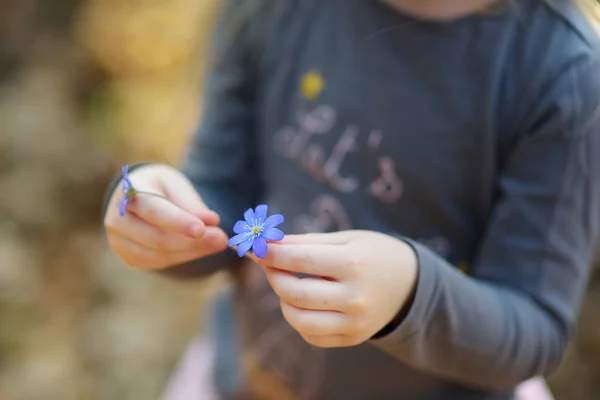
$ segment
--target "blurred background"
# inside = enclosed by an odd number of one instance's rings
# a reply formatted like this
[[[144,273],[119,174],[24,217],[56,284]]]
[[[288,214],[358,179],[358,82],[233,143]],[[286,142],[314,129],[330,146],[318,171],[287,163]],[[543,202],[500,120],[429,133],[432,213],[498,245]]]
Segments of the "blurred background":
[[[147,159],[177,164],[181,150],[200,117],[202,102],[200,96],[206,64],[206,40],[220,0],[0,0],[0,400],[108,399],[131,400],[158,399],[175,364],[201,321],[202,305],[216,282],[179,282],[124,267],[107,246],[102,229],[100,209],[106,185],[123,164]],[[579,334],[559,372],[549,381],[558,400],[600,399],[600,276],[594,271],[581,315]]]

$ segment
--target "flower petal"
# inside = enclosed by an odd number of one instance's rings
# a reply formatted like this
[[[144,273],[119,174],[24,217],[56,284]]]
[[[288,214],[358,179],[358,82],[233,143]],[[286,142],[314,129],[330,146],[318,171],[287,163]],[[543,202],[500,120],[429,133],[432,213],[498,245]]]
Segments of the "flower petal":
[[[237,248],[237,253],[239,257],[243,257],[252,247],[255,240],[249,239],[239,244]]]
[[[261,258],[261,259],[265,257],[267,252],[267,243],[264,237],[260,236],[254,239],[252,247],[253,251],[256,256],[256,257]]]
[[[132,187],[132,184],[130,180],[128,175],[129,167],[128,165],[124,165],[121,170],[122,174],[123,181],[122,184],[122,189],[125,193],[126,192]]]
[[[252,230],[252,227],[245,221],[237,221],[233,228],[233,232],[237,234],[238,234],[246,233]]]
[[[269,217],[268,217],[264,223],[263,227],[265,230],[271,228],[275,227],[279,225],[284,222],[284,218],[283,215],[279,214],[275,214]]]
[[[255,215],[256,225],[262,224],[265,220],[267,217],[268,206],[263,204],[262,205],[258,205],[255,210]]]
[[[284,232],[276,228],[269,228],[262,232],[261,236],[265,238],[267,240],[275,241],[279,241],[283,239],[284,237]]]
[[[251,226],[254,224],[255,217],[254,212],[252,208],[251,208],[247,210],[246,211],[244,214],[244,218],[247,223]]]
[[[128,198],[126,197],[124,197],[120,202],[120,216],[125,216],[129,202]]]
[[[228,244],[230,247],[238,245],[243,242],[252,238],[252,232],[245,232],[247,233],[242,233],[235,236],[229,239]]]

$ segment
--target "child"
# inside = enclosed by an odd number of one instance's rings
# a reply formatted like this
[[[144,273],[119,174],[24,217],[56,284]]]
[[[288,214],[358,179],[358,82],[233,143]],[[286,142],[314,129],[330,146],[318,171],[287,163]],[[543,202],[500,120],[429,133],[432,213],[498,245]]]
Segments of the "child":
[[[159,193],[171,201],[149,196],[134,197],[123,218],[118,214],[122,191],[109,192],[105,222],[111,247],[131,266],[183,276],[203,276],[224,268],[232,273],[235,290],[218,301],[211,338],[216,353],[213,368],[215,387],[221,398],[469,400],[512,399],[519,383],[554,372],[573,333],[600,226],[600,56],[596,33],[575,4],[565,0],[277,0],[227,1],[215,34],[216,62],[209,77],[203,121],[181,171],[160,164],[133,167],[129,176],[134,187]],[[246,210],[261,204],[269,205],[246,213],[283,214],[286,239],[270,244],[265,258],[241,259],[227,245],[233,227]]]

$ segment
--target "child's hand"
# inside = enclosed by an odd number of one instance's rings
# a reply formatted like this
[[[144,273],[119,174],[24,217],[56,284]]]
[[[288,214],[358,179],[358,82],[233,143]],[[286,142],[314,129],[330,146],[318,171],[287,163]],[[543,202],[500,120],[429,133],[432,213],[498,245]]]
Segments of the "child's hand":
[[[279,244],[270,244],[266,258],[254,260],[264,267],[270,284],[280,298],[282,311],[286,319],[302,336],[308,343],[321,347],[342,347],[358,345],[368,340],[385,326],[396,316],[407,300],[417,281],[417,264],[416,255],[410,246],[402,241],[379,233],[366,231],[348,231],[328,234],[289,235]],[[323,278],[298,278],[292,272],[315,275]]]
[[[219,217],[216,213],[208,209],[186,177],[175,169],[162,165],[147,165],[135,170],[128,176],[136,188],[166,197],[169,201],[158,197],[141,195],[132,198],[124,216],[119,215],[123,193],[118,186],[112,195],[108,205],[104,221],[110,245],[117,254],[130,266],[147,269],[162,269],[197,259],[212,254],[220,252],[227,248],[228,237],[225,232],[218,227]]]

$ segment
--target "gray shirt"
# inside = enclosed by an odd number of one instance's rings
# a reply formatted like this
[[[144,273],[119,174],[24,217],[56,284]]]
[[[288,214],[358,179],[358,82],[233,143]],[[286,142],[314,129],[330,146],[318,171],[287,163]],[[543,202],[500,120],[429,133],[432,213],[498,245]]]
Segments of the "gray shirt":
[[[286,217],[284,232],[291,233],[364,229],[390,233],[413,244],[419,259],[419,278],[414,302],[404,321],[389,335],[353,348],[324,350],[307,345],[282,317],[277,299],[257,267],[240,264],[231,252],[173,269],[208,273],[223,267],[237,272],[237,291],[219,302],[212,326],[217,345],[216,382],[224,394],[233,388],[271,385],[270,393],[259,393],[258,398],[455,400],[511,398],[515,385],[531,377],[551,373],[560,361],[573,331],[600,227],[600,67],[597,37],[583,15],[567,0],[516,0],[499,4],[491,11],[448,22],[419,21],[373,0],[281,0],[253,10],[249,20],[243,14],[251,1],[238,2],[229,0],[215,34],[215,64],[209,76],[203,121],[182,167],[208,205],[221,214],[223,228],[229,232],[246,209],[263,202]]]

